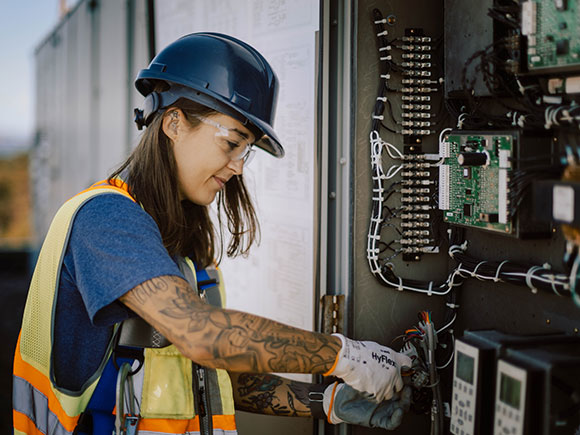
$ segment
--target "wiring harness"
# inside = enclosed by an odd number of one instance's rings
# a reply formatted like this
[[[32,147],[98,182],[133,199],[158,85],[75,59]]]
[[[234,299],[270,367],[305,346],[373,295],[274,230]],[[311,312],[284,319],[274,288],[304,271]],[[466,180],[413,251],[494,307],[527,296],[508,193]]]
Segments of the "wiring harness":
[[[425,202],[399,202],[398,206],[389,206],[388,201],[408,187],[423,188],[428,196],[432,193],[426,189],[436,183],[429,176],[429,169],[435,168],[441,164],[440,154],[417,154],[412,164],[421,164],[412,178],[393,181],[408,168],[409,157],[392,144],[384,140],[380,134],[384,119],[383,112],[390,102],[386,95],[389,90],[390,73],[397,68],[391,55],[384,55],[385,47],[389,47],[397,40],[387,40],[387,31],[384,26],[387,21],[376,8],[373,12],[373,21],[377,37],[381,67],[379,93],[372,116],[372,129],[369,136],[371,153],[372,205],[367,241],[367,260],[372,273],[382,285],[402,291],[412,291],[431,296],[450,296],[467,278],[474,278],[482,281],[505,282],[528,287],[534,293],[541,289],[559,296],[569,296],[574,276],[555,272],[547,262],[542,265],[522,265],[508,260],[492,261],[475,258],[467,253],[467,242],[463,240],[463,231],[457,228],[447,229],[439,214],[433,212],[433,196]],[[391,260],[399,254],[437,253],[444,245],[448,246],[447,253],[458,265],[448,273],[447,280],[440,282],[405,279],[395,273],[395,267]],[[532,181],[542,176],[555,176],[562,168],[556,165],[550,168],[544,166],[531,167],[515,172],[510,182],[510,193],[511,215],[514,215]],[[421,222],[414,221],[411,228],[401,228],[402,217],[408,213],[429,217]],[[402,242],[407,236],[426,242],[423,246],[410,247]],[[463,112],[458,119],[458,126],[463,127],[471,117]],[[459,305],[448,301],[447,306],[451,311],[448,317],[452,318]],[[396,235],[391,240],[385,241],[383,235],[386,230]],[[434,240],[420,240],[427,236],[427,228],[431,229]],[[444,134],[451,129],[441,129],[439,137],[440,150]],[[385,172],[384,165],[386,157],[394,163]],[[506,13],[506,8],[493,13]],[[423,172],[424,177],[416,176],[417,172]],[[394,129],[386,128],[392,134]],[[558,113],[566,113],[562,108]]]
[[[436,331],[434,323],[431,320],[431,312],[427,311],[422,311],[418,313],[419,323],[415,326],[405,331],[404,342],[401,352],[409,356],[413,362],[413,369],[411,373],[406,374],[406,377],[411,379],[407,382],[418,388],[427,389],[431,389],[431,399],[430,412],[432,424],[431,425],[431,435],[438,435],[443,433],[444,427],[444,410],[439,377],[437,370],[438,368],[435,356],[438,343],[438,335],[440,331]],[[415,398],[415,403],[426,402],[430,398],[424,397],[420,399]],[[451,358],[454,351],[453,346],[451,346]]]

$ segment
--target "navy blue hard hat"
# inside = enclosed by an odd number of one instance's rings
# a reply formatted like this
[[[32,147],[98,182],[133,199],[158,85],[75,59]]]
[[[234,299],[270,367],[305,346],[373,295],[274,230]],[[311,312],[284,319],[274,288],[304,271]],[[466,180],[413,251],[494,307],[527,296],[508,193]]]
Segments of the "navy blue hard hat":
[[[273,129],[278,90],[278,80],[272,68],[260,53],[244,42],[227,35],[216,33],[194,33],[182,37],[165,48],[155,57],[147,68],[140,71],[135,82],[136,89],[146,97],[143,110],[136,109],[136,122],[139,128],[148,125],[158,111],[168,107],[180,98],[186,98],[238,119],[256,135],[256,145],[277,157],[283,157],[284,151],[276,134]],[[164,81],[169,87],[164,92],[153,92],[158,81]]]

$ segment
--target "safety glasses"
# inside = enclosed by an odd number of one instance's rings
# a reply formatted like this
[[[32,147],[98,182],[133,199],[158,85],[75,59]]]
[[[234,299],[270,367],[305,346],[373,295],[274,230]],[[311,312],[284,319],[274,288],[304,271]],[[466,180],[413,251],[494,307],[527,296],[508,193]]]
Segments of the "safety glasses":
[[[215,127],[217,131],[214,136],[214,141],[217,146],[222,149],[229,159],[234,162],[243,161],[243,165],[248,165],[251,161],[255,153],[254,144],[248,140],[247,135],[243,132],[235,128],[228,128],[209,118],[197,115],[193,116],[201,122],[201,123]]]

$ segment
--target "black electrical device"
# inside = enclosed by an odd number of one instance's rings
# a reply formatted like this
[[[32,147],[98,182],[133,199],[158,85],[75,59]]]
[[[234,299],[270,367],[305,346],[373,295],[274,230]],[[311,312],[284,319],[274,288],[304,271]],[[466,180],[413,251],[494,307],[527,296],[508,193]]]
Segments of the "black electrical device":
[[[505,356],[498,360],[497,369],[495,400],[494,435],[502,435],[506,433],[517,435],[553,435],[576,434],[580,431],[580,345],[572,343],[551,342],[520,348],[511,347],[506,349]]]
[[[502,357],[508,348],[513,349],[523,347],[535,346],[550,343],[567,343],[567,345],[580,347],[580,337],[559,333],[521,335],[509,334],[495,330],[484,330],[474,331],[466,330],[463,337],[456,340],[454,372],[452,399],[452,414],[450,428],[451,433],[458,435],[483,435],[492,434],[493,428],[496,366],[498,358]]]
[[[567,224],[580,227],[580,182],[553,180],[544,180],[533,183],[533,202],[534,218],[539,221],[548,222],[552,221],[561,224]]]

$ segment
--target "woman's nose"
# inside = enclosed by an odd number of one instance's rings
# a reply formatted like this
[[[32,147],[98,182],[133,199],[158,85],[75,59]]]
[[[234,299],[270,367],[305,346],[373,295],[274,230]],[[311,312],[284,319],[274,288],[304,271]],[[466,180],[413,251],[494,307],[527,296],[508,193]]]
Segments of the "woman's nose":
[[[243,159],[241,159],[236,161],[230,160],[229,164],[227,166],[233,170],[236,175],[241,175],[243,172],[243,167],[244,163]]]

